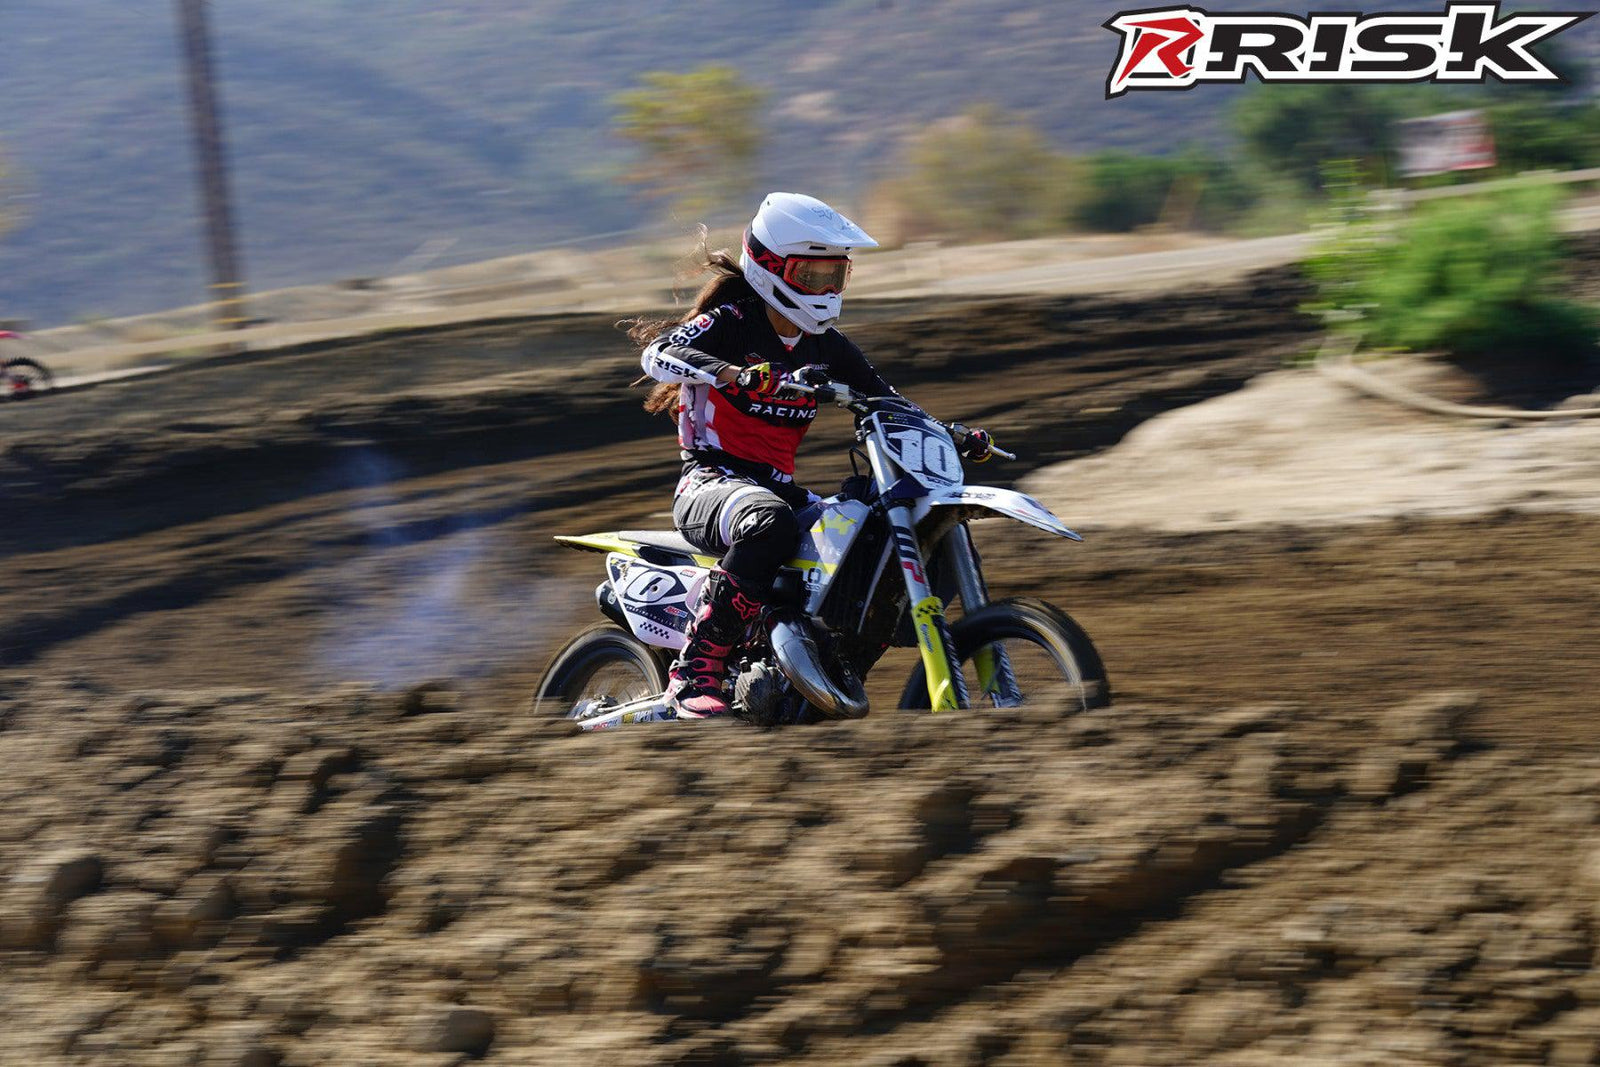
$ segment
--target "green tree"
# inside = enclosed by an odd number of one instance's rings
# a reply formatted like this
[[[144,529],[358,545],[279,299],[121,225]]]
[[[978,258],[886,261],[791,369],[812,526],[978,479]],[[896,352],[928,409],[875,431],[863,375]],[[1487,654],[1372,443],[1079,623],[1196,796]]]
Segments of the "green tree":
[[[896,184],[895,196],[918,232],[943,234],[965,240],[994,240],[1035,236],[1060,226],[1075,184],[1073,169],[1066,157],[1053,151],[1041,134],[1015,115],[984,103],[937,124],[917,136],[908,147],[903,175]]]
[[[616,94],[611,101],[617,112],[614,122],[615,132],[640,150],[639,164],[625,178],[691,217],[701,217],[733,204],[743,205],[754,183],[756,162],[763,139],[760,117],[766,93],[745,81],[735,68],[722,65],[705,65],[686,72],[656,71],[644,74],[639,87]]]
[[[1320,308],[1377,346],[1513,359],[1588,358],[1594,351],[1596,332],[1593,310],[1566,299],[1563,288],[1565,246],[1555,222],[1560,195],[1554,188],[1534,186],[1489,195],[1455,198],[1419,205],[1411,217],[1395,228],[1358,210],[1350,213],[1307,267],[1321,294]],[[1349,181],[1350,192],[1340,199],[1353,206],[1365,200]]]
[[[1322,165],[1329,160],[1358,160],[1370,180],[1384,182],[1391,173],[1395,122],[1414,111],[1418,102],[1377,87],[1346,84],[1312,85],[1282,85],[1259,87],[1241,98],[1234,111],[1234,123],[1244,145],[1259,161],[1277,173],[1289,176],[1310,192],[1321,192]]]
[[[1570,101],[1562,98],[1527,93],[1490,107],[1488,114],[1499,163],[1503,170],[1513,173],[1537,169],[1581,169],[1600,165],[1600,105],[1591,100]]]

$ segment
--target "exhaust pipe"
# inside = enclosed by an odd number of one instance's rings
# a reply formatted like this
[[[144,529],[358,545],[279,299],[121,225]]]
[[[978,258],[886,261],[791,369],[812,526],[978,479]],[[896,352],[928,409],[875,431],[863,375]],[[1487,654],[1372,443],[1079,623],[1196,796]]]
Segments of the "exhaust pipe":
[[[864,689],[859,680],[850,675],[843,686],[832,678],[823,665],[808,619],[795,613],[787,612],[772,617],[769,633],[769,641],[780,669],[803,697],[826,716],[837,719],[860,719],[868,713],[868,702]]]

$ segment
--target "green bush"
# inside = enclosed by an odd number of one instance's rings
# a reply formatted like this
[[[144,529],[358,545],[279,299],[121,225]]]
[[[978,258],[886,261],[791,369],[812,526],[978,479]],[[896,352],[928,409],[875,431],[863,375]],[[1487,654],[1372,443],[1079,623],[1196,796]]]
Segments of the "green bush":
[[[1174,167],[1168,159],[1112,151],[1095,154],[1088,159],[1085,193],[1074,211],[1075,222],[1084,229],[1103,232],[1127,232],[1156,222],[1160,217],[1175,177]]]
[[[1165,221],[1178,227],[1214,230],[1230,229],[1254,208],[1260,192],[1228,159],[1195,152],[1173,157],[1147,156],[1111,151],[1088,157],[1083,190],[1073,212],[1073,221],[1081,229],[1104,232],[1124,232]]]
[[[1165,159],[1112,151],[1095,154],[1088,159],[1085,193],[1074,211],[1074,222],[1084,229],[1103,232],[1124,232],[1155,223],[1160,217],[1175,175],[1171,163]]]
[[[1586,358],[1593,353],[1597,333],[1592,310],[1559,296],[1564,248],[1554,222],[1560,196],[1550,187],[1529,187],[1492,195],[1441,200],[1419,206],[1410,218],[1393,227],[1370,218],[1346,218],[1308,267],[1321,292],[1320,310],[1337,313],[1371,345],[1415,350],[1440,350],[1459,356]]]
[[[923,130],[910,144],[901,174],[887,189],[918,234],[938,234],[972,242],[1034,237],[1058,229],[1073,194],[1075,169],[1071,160],[1053,150],[1046,139],[1020,117],[983,103]]]

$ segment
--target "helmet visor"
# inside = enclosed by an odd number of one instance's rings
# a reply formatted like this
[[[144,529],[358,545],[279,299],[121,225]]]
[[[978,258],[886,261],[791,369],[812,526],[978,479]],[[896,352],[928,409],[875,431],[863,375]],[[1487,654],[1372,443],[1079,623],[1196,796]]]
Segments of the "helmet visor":
[[[790,256],[786,261],[783,273],[784,281],[799,292],[809,295],[826,295],[843,293],[851,273],[851,262],[848,256],[813,257],[809,256]]]

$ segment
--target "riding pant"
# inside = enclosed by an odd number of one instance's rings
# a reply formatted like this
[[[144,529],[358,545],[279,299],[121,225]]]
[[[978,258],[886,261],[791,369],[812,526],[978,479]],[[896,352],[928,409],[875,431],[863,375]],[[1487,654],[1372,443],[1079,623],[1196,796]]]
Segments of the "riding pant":
[[[803,489],[790,483],[766,484],[725,467],[689,463],[676,489],[673,512],[674,523],[683,537],[702,551],[723,557],[721,565],[740,585],[760,595],[769,589],[778,569],[794,559],[802,530],[794,508],[805,506],[813,497]]]

